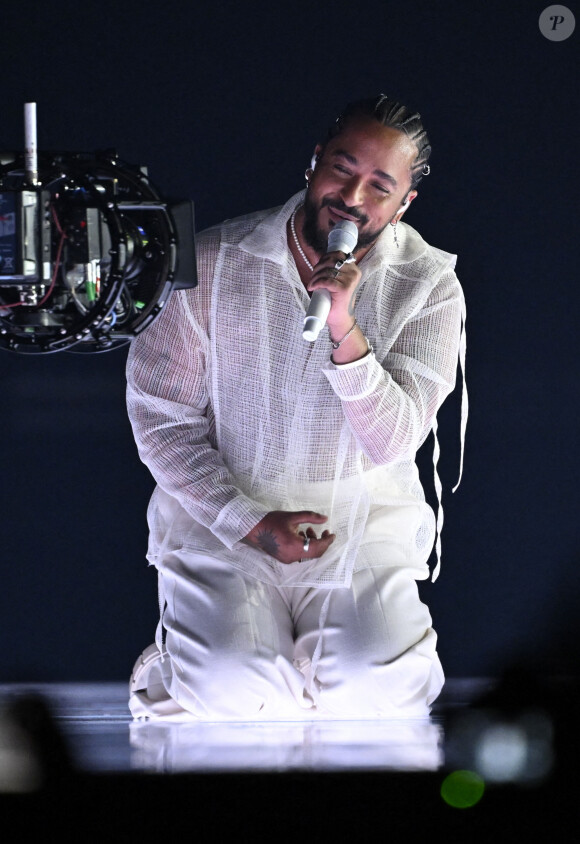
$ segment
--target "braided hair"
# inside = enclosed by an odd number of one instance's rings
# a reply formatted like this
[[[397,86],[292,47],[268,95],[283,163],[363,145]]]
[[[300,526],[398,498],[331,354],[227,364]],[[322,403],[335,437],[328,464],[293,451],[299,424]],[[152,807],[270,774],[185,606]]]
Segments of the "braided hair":
[[[418,112],[411,112],[407,107],[383,94],[376,97],[358,100],[348,104],[328,131],[327,142],[341,132],[349,121],[360,116],[366,116],[375,119],[383,125],[403,132],[417,146],[417,154],[411,166],[411,189],[415,188],[419,183],[424,175],[428,175],[430,168],[427,162],[431,153],[431,146],[427,135]]]

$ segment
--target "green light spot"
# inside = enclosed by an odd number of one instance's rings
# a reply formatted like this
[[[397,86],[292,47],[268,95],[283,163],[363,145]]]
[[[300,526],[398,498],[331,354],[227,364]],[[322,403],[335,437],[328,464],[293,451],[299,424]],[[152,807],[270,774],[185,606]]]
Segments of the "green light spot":
[[[482,798],[485,788],[484,780],[480,776],[474,772],[466,770],[459,770],[451,773],[445,778],[441,786],[441,795],[444,801],[453,808],[470,808],[477,804]]]
[[[145,303],[140,301],[135,301],[135,307],[140,310],[141,308],[142,310],[145,306]]]

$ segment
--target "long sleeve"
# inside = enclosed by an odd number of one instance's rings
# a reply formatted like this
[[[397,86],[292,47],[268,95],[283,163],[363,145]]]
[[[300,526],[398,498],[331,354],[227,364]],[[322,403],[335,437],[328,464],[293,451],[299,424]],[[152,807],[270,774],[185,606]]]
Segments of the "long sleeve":
[[[463,307],[462,293],[454,273],[448,270],[442,277],[421,309],[408,320],[381,363],[373,354],[351,364],[339,365],[329,364],[324,371],[333,389],[340,399],[349,425],[361,448],[375,464],[388,464],[404,459],[412,459],[431,429],[436,413],[447,395],[453,390],[455,384]]]
[[[211,415],[208,409],[207,374],[207,355],[208,343],[203,326],[196,317],[188,296],[197,297],[195,311],[203,305],[205,290],[175,292],[155,322],[133,341],[127,364],[127,406],[139,455],[160,487],[178,500],[182,507],[198,522],[208,528],[229,548],[248,533],[267,511],[242,493],[233,480],[213,442]],[[206,276],[200,259],[200,276],[202,285]]]

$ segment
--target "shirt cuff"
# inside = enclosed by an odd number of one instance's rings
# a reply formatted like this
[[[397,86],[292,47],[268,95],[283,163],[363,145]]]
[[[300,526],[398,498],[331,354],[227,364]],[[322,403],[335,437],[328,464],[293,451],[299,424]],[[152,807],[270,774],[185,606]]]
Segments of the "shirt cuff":
[[[212,532],[230,551],[235,544],[244,538],[269,511],[244,495],[240,495],[227,503],[220,512],[217,518],[210,528]]]
[[[362,358],[348,363],[339,364],[329,361],[322,369],[336,395],[343,401],[354,401],[366,397],[375,390],[384,373],[382,368],[372,351]]]

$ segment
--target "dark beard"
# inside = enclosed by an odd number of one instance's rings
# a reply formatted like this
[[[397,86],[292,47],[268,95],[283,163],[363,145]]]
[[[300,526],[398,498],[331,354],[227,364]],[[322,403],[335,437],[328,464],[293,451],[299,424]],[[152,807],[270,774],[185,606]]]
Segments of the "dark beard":
[[[304,202],[304,209],[305,213],[302,234],[307,244],[319,254],[325,254],[328,246],[328,235],[319,229],[317,224],[318,216],[318,210],[310,200],[307,190]],[[327,198],[321,203],[321,209],[328,205],[356,218],[362,227],[368,223],[368,218],[356,209],[348,208],[338,200]],[[369,246],[374,243],[387,226],[373,232],[360,232],[355,253],[360,249]]]

